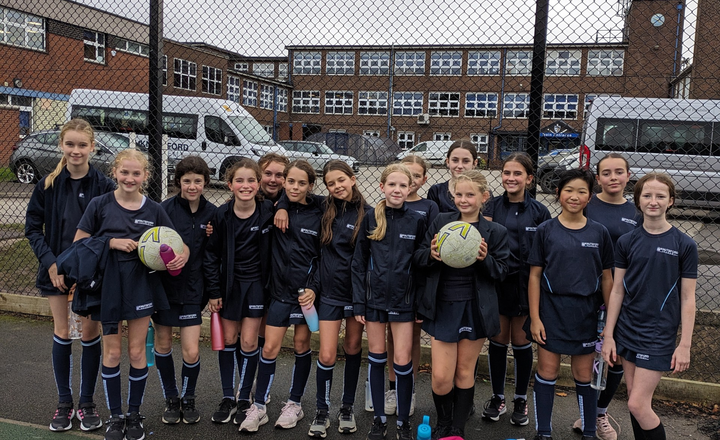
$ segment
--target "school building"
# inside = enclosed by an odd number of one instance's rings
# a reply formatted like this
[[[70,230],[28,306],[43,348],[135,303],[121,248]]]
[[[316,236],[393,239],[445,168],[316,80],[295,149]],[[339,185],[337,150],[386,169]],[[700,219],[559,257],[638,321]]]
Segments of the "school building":
[[[532,58],[532,45],[287,46],[287,57],[249,57],[203,42],[181,42],[164,39],[162,71],[164,94],[190,95],[237,100],[277,139],[304,139],[320,131],[388,137],[405,149],[425,140],[472,138],[485,158],[495,162],[503,152],[525,148]],[[0,1],[0,58],[3,66],[0,72],[0,165],[7,164],[12,147],[25,134],[64,123],[68,96],[74,88],[90,88],[147,93],[149,58],[147,25],[67,0],[37,0],[29,2]],[[577,146],[587,104],[596,96],[719,98],[720,92],[717,81],[720,56],[709,48],[717,28],[720,5],[714,0],[699,0],[694,62],[687,67],[681,58],[684,6],[676,0],[625,0],[624,27],[598,36],[593,44],[548,44],[546,57],[541,150]]]

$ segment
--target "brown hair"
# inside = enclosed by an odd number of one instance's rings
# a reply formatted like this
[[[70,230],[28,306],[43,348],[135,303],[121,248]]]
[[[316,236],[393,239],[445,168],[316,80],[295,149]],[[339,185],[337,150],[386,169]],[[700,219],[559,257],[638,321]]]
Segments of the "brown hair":
[[[174,183],[176,187],[180,188],[181,184],[181,178],[186,174],[192,173],[204,176],[205,185],[210,184],[210,171],[206,162],[199,156],[192,155],[184,158],[176,164],[175,171]]]
[[[671,178],[667,174],[654,172],[651,172],[640,178],[634,185],[634,202],[637,209],[640,210],[640,199],[644,186],[648,181],[655,180],[668,187],[669,197],[672,199],[673,205],[676,198],[676,190],[675,185]],[[671,203],[666,210],[666,212],[672,207]]]
[[[280,154],[276,153],[267,153],[258,160],[258,165],[263,172],[271,162],[277,162],[286,167],[290,162],[288,158]]]
[[[336,205],[333,200],[333,196],[329,195],[325,200],[324,212],[321,223],[322,227],[321,234],[321,245],[328,245],[332,240],[333,235],[332,224],[338,214]],[[351,245],[354,246],[359,232],[362,220],[365,214],[365,207],[367,203],[356,183],[352,188],[352,194],[350,202],[343,202],[342,208],[344,212],[347,203],[351,203],[356,207],[358,214],[354,227],[354,231],[351,241]],[[346,162],[338,159],[334,159],[327,162],[323,168],[323,181],[326,185],[325,176],[332,171],[339,171],[350,177],[355,177],[353,170]]]
[[[119,152],[113,161],[112,170],[113,178],[116,171],[121,165],[122,161],[127,160],[137,160],[148,176],[152,175],[152,168],[148,159],[140,150],[129,148]],[[146,177],[140,189],[140,193],[144,194],[149,182]]]
[[[308,177],[308,183],[313,186],[316,181],[316,174],[314,169],[307,161],[303,159],[299,159],[292,162],[285,166],[284,177],[287,178],[288,173],[292,168],[296,168],[306,173]]]
[[[385,216],[386,200],[382,199],[376,206],[374,214],[376,225],[375,229],[371,233],[368,238],[375,241],[380,241],[384,239],[387,231],[387,221]],[[395,172],[399,172],[405,174],[409,180],[408,185],[412,185],[412,174],[406,166],[402,164],[391,164],[386,167],[381,176],[380,182],[384,185],[389,175]]]
[[[263,196],[259,188],[259,184],[261,180],[261,170],[258,164],[254,161],[248,158],[241,158],[241,159],[233,163],[227,170],[225,174],[225,181],[229,184],[231,184],[234,178],[236,172],[240,169],[245,168],[249,169],[253,171],[256,177],[258,184],[258,190],[255,197],[257,203],[263,201]]]
[[[534,176],[534,167],[533,162],[530,156],[525,152],[513,152],[503,161],[501,169],[504,170],[505,166],[508,162],[516,162],[521,165],[529,176]]]
[[[459,148],[467,150],[472,156],[474,163],[478,158],[477,148],[476,147],[469,138],[463,138],[452,143],[448,150],[446,157],[448,159],[450,158],[451,154],[454,150]]]
[[[602,157],[596,166],[596,175],[600,175],[601,164],[604,160],[609,159],[620,159],[624,161],[626,171],[629,172],[630,170],[629,162],[628,161],[622,154],[614,152],[611,152]]]
[[[422,157],[415,155],[411,154],[404,157],[400,162],[402,164],[417,164],[421,166],[423,170],[423,176],[427,175],[428,166],[426,161]]]
[[[69,131],[77,131],[86,134],[89,138],[94,150],[94,145],[95,141],[94,132],[90,124],[86,121],[82,119],[73,119],[64,124],[60,131],[59,138],[59,147],[62,148],[65,135]],[[63,154],[62,158],[53,171],[46,176],[44,189],[47,189],[53,186],[55,180],[62,170],[67,164],[67,160],[64,154]]]

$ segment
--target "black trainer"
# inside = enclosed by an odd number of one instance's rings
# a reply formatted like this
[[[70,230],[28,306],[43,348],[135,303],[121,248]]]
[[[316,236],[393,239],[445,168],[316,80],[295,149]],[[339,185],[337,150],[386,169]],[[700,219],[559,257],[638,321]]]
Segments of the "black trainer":
[[[145,434],[144,427],[142,422],[145,417],[137,412],[131,412],[126,417],[125,440],[142,440],[145,438]]]
[[[436,440],[450,436],[450,432],[453,426],[449,425],[437,425],[433,430],[432,428],[431,438],[432,440]]]
[[[329,428],[330,424],[328,413],[327,409],[318,409],[315,417],[311,424],[308,432],[308,436],[318,438],[325,438],[327,435],[327,429]]]
[[[123,440],[125,433],[125,417],[122,415],[111,416],[109,420],[106,423],[106,432],[104,438],[106,440]]]
[[[398,440],[414,440],[413,433],[412,425],[408,422],[404,422],[401,424],[397,425],[396,438]]]
[[[244,420],[245,420],[246,416],[246,412],[252,404],[249,400],[241,400],[237,402],[237,410],[234,417],[233,422],[236,425],[241,425]]]
[[[366,438],[369,440],[384,440],[386,436],[387,432],[387,423],[383,423],[379,417],[375,417],[373,423],[372,427]]]
[[[72,402],[62,402],[58,404],[58,405],[51,422],[48,428],[52,431],[66,431],[72,429],[72,419],[75,413],[74,410],[74,406]]]
[[[86,403],[80,404],[76,414],[78,419],[81,423],[80,426],[81,430],[86,431],[90,431],[98,429],[102,427],[102,422],[96,409],[96,405],[92,402],[88,402]]]
[[[511,416],[511,424],[516,425],[522,426],[526,426],[529,422],[528,415],[527,417],[528,412],[527,403],[526,399],[521,398],[517,398],[513,400],[514,408],[513,412]]]
[[[200,419],[200,412],[196,409],[195,404],[195,396],[185,395],[181,402],[183,423],[188,424],[193,424],[197,423]]]
[[[219,423],[224,424],[229,422],[237,410],[237,405],[233,398],[223,398],[216,411],[212,416],[211,420],[215,423]]]
[[[539,435],[541,434],[536,434],[536,437],[535,435],[534,440],[552,440],[552,438],[551,436]]]
[[[181,404],[180,400],[178,396],[175,396],[166,398],[166,403],[164,412],[162,416],[162,422],[166,424],[176,424],[180,422],[182,418]]]
[[[492,421],[498,421],[501,415],[505,414],[507,409],[505,404],[505,400],[493,394],[492,398],[485,403],[484,410],[482,416],[484,419],[488,419]]]

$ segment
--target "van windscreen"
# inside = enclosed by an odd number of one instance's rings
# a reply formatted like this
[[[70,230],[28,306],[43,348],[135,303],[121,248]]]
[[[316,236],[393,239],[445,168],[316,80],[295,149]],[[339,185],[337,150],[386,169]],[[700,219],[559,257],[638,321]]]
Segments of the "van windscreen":
[[[273,145],[273,142],[270,136],[260,124],[256,120],[251,117],[228,116],[228,120],[235,126],[243,137],[249,142],[255,144]]]

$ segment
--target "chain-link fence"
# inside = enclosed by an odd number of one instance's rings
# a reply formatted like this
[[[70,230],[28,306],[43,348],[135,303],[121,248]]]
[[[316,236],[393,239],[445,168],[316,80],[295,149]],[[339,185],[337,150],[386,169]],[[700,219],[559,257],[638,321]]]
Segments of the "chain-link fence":
[[[34,184],[59,162],[58,127],[73,116],[87,119],[99,133],[92,163],[106,173],[117,152],[134,144],[155,158],[161,128],[167,139],[166,163],[157,169],[171,174],[174,163],[187,154],[201,155],[209,164],[216,184],[206,191],[207,198],[219,205],[230,195],[221,182],[224,170],[240,157],[258,158],[269,151],[308,160],[319,170],[330,157],[341,155],[355,168],[362,191],[372,205],[379,200],[378,181],[383,166],[408,151],[425,157],[431,165],[421,196],[432,184],[449,180],[445,157],[449,142],[466,137],[473,142],[494,194],[503,194],[499,169],[503,159],[512,151],[528,151],[537,156],[537,197],[555,216],[560,210],[553,194],[559,170],[595,163],[606,152],[622,152],[632,165],[632,182],[651,169],[668,172],[680,189],[679,206],[671,211],[671,222],[697,241],[700,253],[693,369],[681,377],[718,383],[719,308],[718,208],[720,188],[720,100],[720,52],[714,49],[720,5],[709,0],[551,2],[546,21],[535,11],[544,1],[488,2],[426,0],[419,2],[232,2],[217,0],[198,3],[167,2],[152,17],[146,3],[48,0],[21,2],[0,0],[0,121],[0,291],[38,296],[34,283],[38,263],[23,235],[26,208]],[[162,92],[162,113],[149,106],[151,65]],[[153,195],[160,199],[173,193],[174,188],[156,187]],[[533,61],[543,74],[533,78]],[[153,42],[153,28],[163,37]],[[327,193],[321,183],[314,192]]]

